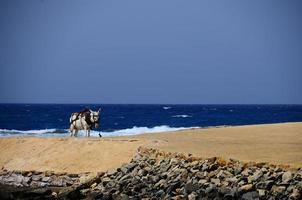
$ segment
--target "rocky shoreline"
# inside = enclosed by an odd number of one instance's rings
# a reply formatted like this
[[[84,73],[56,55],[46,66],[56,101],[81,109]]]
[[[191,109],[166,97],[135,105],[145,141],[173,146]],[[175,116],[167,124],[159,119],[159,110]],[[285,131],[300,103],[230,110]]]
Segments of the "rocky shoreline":
[[[216,157],[205,159],[197,158],[187,155],[176,153],[167,153],[155,149],[139,148],[137,154],[131,162],[116,169],[101,173],[89,179],[87,174],[56,174],[52,172],[20,172],[16,171],[10,172],[3,170],[0,174],[0,199],[124,199],[187,199],[191,200],[198,199],[243,199],[247,200],[254,199],[302,199],[302,170],[298,169],[290,170],[285,167],[271,165],[264,163],[244,163],[237,160],[224,160]]]

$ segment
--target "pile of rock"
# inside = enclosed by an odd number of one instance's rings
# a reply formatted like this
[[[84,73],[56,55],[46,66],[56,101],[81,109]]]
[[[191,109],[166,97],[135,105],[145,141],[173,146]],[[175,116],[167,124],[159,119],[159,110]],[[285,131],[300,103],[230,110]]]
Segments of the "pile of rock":
[[[137,156],[128,164],[116,169],[101,175],[98,180],[88,187],[80,189],[80,196],[85,197],[107,199],[141,199],[145,198],[162,199],[266,199],[301,199],[302,189],[302,171],[298,170],[290,171],[280,167],[261,163],[253,163],[245,164],[236,160],[225,161],[219,158],[201,159],[194,158],[190,156],[185,156],[181,154],[168,154],[152,149],[140,149]]]
[[[17,187],[29,187],[33,188],[44,187],[63,187],[70,186],[74,184],[79,183],[79,176],[78,174],[56,173],[48,171],[47,172],[29,171],[13,171],[1,170],[0,173],[0,185],[9,185]]]
[[[69,174],[55,174],[51,172],[35,172],[1,171],[0,176],[0,199],[58,199],[121,199],[125,200],[130,199],[187,199],[191,200],[198,199],[242,199],[246,200],[259,199],[267,199],[271,200],[276,199],[302,199],[302,169],[290,170],[284,167],[269,165],[265,163],[243,163],[233,159],[226,161],[217,157],[206,159],[196,158],[189,155],[167,153],[153,149],[140,148],[137,154],[131,162],[117,169],[108,171],[105,173],[100,173],[96,176]]]

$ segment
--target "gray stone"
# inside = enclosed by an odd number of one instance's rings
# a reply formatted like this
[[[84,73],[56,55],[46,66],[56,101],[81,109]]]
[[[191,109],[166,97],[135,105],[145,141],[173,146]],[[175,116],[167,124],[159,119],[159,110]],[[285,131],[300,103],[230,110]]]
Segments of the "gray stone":
[[[232,178],[226,178],[225,180],[229,182],[234,183],[238,181],[239,180],[235,177],[230,177]]]
[[[260,198],[265,197],[266,193],[266,190],[262,189],[259,189],[257,190]]]
[[[197,183],[194,183],[190,182],[185,185],[185,190],[188,192],[186,193],[190,193],[194,191],[198,190],[199,187]]]
[[[256,186],[257,189],[261,189],[270,190],[274,184],[274,181],[264,181],[257,183]]]
[[[157,182],[154,186],[155,188],[160,187],[162,187],[166,182],[166,180],[165,179],[161,179],[161,180]]]
[[[250,192],[248,192],[242,195],[241,199],[244,200],[259,200],[259,196],[258,192],[254,191]]]
[[[293,200],[296,200],[301,199],[301,194],[298,189],[293,189],[293,191],[290,195],[289,198]]]
[[[206,179],[201,179],[197,182],[202,185],[208,182]]]
[[[44,182],[48,182],[52,179],[51,178],[46,176],[47,177],[43,177],[42,180]]]
[[[211,178],[211,182],[215,184],[216,185],[220,185],[220,180],[215,178]]]
[[[119,200],[129,200],[129,196],[126,194],[122,194],[124,193],[120,194],[114,199]]]
[[[282,181],[283,183],[287,183],[291,181],[292,179],[292,173],[290,171],[286,171],[288,172],[283,173],[282,177]]]
[[[49,183],[41,182],[37,182],[37,186],[40,187],[45,187],[49,185]]]
[[[113,170],[108,170],[107,173],[108,176],[111,176],[116,174],[117,172],[117,170],[115,169],[111,169]]]
[[[53,182],[50,182],[50,185],[60,187],[64,186],[63,181],[61,178],[55,178],[51,181]]]
[[[31,177],[33,181],[37,181],[41,180],[42,177],[38,175],[32,175]]]
[[[196,200],[197,196],[198,195],[194,192],[192,192],[192,193],[188,195],[188,200]]]
[[[263,172],[259,170],[257,170],[253,175],[253,181],[258,181],[258,179],[259,179],[263,176]]]
[[[178,163],[179,161],[179,160],[175,158],[171,158],[170,163],[170,164],[174,165]]]
[[[200,179],[203,179],[205,177],[204,174],[205,173],[198,171],[200,172],[196,172],[195,176]]]
[[[253,185],[251,184],[247,184],[242,186],[241,185],[240,190],[243,192],[247,192],[252,190],[253,189]]]
[[[108,177],[104,177],[103,179],[102,177],[102,182],[105,183],[107,183],[111,181],[112,180]]]
[[[32,177],[23,177],[22,184],[26,185],[30,182],[31,178]]]
[[[278,194],[282,194],[286,189],[286,187],[284,186],[276,186],[274,185],[271,190],[272,193],[277,195]]]

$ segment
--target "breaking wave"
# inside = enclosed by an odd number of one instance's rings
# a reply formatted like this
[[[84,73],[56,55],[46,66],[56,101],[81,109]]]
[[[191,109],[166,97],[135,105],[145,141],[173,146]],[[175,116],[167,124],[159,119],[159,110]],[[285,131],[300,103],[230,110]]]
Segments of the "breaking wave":
[[[51,136],[57,134],[63,134],[68,132],[68,130],[62,129],[50,129],[32,130],[16,130],[0,129],[0,135],[1,137],[6,136],[12,136],[27,135],[36,136],[34,135],[41,136]]]
[[[188,129],[201,128],[199,127],[171,127],[166,125],[162,125],[160,126],[156,126],[151,128],[147,127],[137,127],[135,126],[131,128],[117,130],[109,131],[103,131],[91,130],[90,135],[94,137],[99,137],[99,133],[100,134],[104,137],[124,136],[137,135],[145,133],[151,133],[166,132],[184,130]],[[24,136],[28,136],[49,137],[64,137],[69,136],[68,129],[52,129],[32,130],[28,130],[24,131],[20,130],[14,130],[0,129],[0,137]],[[84,131],[79,131],[78,135],[80,136],[80,137],[85,135]]]

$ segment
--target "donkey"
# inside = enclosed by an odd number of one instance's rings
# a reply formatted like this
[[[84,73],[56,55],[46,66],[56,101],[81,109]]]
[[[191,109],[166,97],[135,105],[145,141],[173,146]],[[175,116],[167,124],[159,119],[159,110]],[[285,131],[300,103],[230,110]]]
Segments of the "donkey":
[[[99,126],[100,113],[101,109],[100,109],[97,111],[93,111],[87,108],[79,112],[73,113],[72,112],[70,119],[70,129],[69,129],[71,138],[73,136],[77,137],[77,134],[79,130],[85,130],[85,135],[86,137],[90,137],[90,130],[93,128],[98,128]]]

